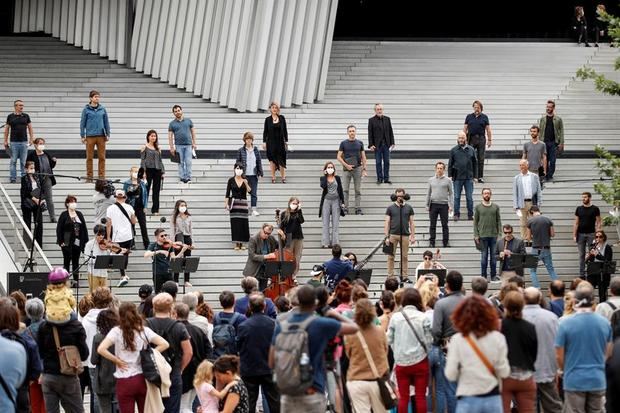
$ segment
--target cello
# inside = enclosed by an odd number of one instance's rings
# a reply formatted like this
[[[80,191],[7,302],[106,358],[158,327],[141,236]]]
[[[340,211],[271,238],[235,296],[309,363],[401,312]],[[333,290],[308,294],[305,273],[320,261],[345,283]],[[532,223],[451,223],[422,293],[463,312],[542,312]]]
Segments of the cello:
[[[264,260],[267,262],[278,262],[276,273],[264,275],[270,279],[270,284],[263,292],[264,296],[269,298],[275,301],[280,296],[284,295],[289,290],[295,286],[295,283],[291,275],[282,276],[282,271],[283,267],[287,266],[295,268],[296,260],[293,252],[289,249],[284,247],[284,243],[282,237],[278,233],[278,249],[274,253],[276,258]],[[276,208],[275,212],[276,222],[279,228],[281,223],[280,216],[280,210]],[[285,263],[289,263],[291,264],[282,265]]]

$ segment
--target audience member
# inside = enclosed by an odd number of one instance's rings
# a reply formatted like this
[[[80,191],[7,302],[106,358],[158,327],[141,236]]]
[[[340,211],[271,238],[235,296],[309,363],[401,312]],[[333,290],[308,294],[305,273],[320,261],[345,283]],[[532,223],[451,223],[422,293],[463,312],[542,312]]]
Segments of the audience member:
[[[553,280],[549,285],[549,293],[550,299],[549,303],[550,309],[557,317],[561,317],[564,312],[564,306],[565,286],[564,282],[560,280]]]
[[[91,354],[88,363],[94,366],[95,373],[91,379],[93,390],[96,394],[96,400],[98,411],[102,413],[112,412],[112,404],[115,399],[115,395],[116,379],[114,375],[116,369],[115,364],[111,361],[102,357],[97,350],[99,346],[112,328],[119,325],[120,321],[118,314],[114,310],[106,309],[98,313],[96,320],[96,324],[97,332],[93,338],[91,345]],[[109,350],[111,354],[115,354],[114,345]]]
[[[341,280],[348,276],[348,273],[353,270],[353,264],[347,259],[342,257],[342,249],[340,245],[334,244],[332,247],[332,259],[322,264],[325,269],[325,275],[326,285],[331,292]]]
[[[207,336],[210,343],[212,338],[213,326],[206,317],[197,314],[196,309],[198,305],[198,296],[194,293],[188,293],[183,296],[182,302],[188,306],[188,311],[189,311],[187,319],[189,323],[198,328]]]
[[[247,319],[245,315],[234,311],[235,301],[234,293],[226,290],[219,294],[219,302],[223,310],[215,315],[213,324],[214,326],[212,336],[215,358],[227,354],[237,354],[237,338],[239,325]]]
[[[6,385],[0,386],[0,411],[7,412],[11,412],[15,411],[17,393],[18,389],[26,379],[27,367],[27,356],[24,347],[19,343],[0,336],[0,345],[3,349],[0,353],[0,369],[2,373],[0,381]],[[75,410],[78,412],[83,410]]]
[[[610,286],[610,291],[611,295],[608,300],[600,303],[596,306],[596,312],[609,320],[610,320],[613,313],[618,309],[620,309],[620,276],[616,276],[611,279]]]
[[[259,292],[259,282],[254,276],[246,276],[241,281],[241,287],[245,295],[240,298],[235,300],[234,311],[245,316],[249,307],[249,296],[253,293]],[[274,319],[277,317],[276,307],[270,298],[265,298],[265,313],[270,317]]]
[[[471,283],[471,289],[473,294],[476,294],[485,297],[488,289],[488,281],[486,277],[478,276],[472,278]]]
[[[249,398],[247,389],[244,383],[239,377],[240,364],[239,357],[231,355],[225,355],[220,357],[215,361],[213,369],[217,382],[217,387],[225,387],[234,382],[228,389],[228,391],[219,402],[219,409],[221,412],[242,413],[250,413],[249,407]]]

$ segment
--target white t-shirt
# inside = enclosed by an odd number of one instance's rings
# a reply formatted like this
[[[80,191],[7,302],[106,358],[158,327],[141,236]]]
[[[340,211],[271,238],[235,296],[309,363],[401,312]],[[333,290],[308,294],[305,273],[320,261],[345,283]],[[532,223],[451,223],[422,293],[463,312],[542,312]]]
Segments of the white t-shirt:
[[[219,401],[216,397],[209,394],[209,392],[213,390],[214,386],[209,383],[201,383],[198,389],[196,387],[198,397],[200,401],[200,405],[203,413],[219,413],[219,407],[218,405]]]
[[[144,327],[144,331],[139,333],[134,330],[134,335],[135,351],[131,351],[125,347],[122,332],[119,327],[113,327],[105,338],[111,339],[115,347],[114,350],[115,355],[122,360],[127,363],[127,368],[122,371],[118,369],[114,372],[114,377],[119,378],[128,378],[142,373],[140,355],[140,351],[146,347],[145,338],[150,342],[158,335],[148,327]]]
[[[93,238],[86,243],[84,253],[87,257],[92,255],[93,257],[88,261],[87,268],[88,274],[99,277],[108,277],[108,269],[94,269],[97,256],[110,255],[110,252],[107,250],[101,250],[97,244],[96,238]]]
[[[533,194],[532,193],[532,183],[531,178],[532,180],[533,175],[530,171],[528,173],[522,176],[522,182],[524,194],[524,199],[532,199]]]
[[[106,215],[107,219],[111,220],[113,229],[112,237],[111,238],[113,242],[121,243],[133,239],[132,226],[131,222],[125,216],[115,203],[107,208]],[[126,203],[122,204],[130,219],[135,213],[133,207]]]

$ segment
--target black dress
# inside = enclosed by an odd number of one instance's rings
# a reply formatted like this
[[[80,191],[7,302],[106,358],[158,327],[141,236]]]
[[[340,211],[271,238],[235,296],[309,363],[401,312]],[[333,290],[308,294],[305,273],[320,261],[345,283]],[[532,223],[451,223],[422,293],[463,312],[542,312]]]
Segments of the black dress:
[[[268,160],[276,165],[277,168],[281,167],[286,168],[286,144],[288,141],[288,136],[285,118],[283,115],[279,115],[279,121],[275,124],[271,115],[265,119],[263,135],[263,142],[266,143],[266,152]]]
[[[235,177],[231,177],[228,181],[225,197],[229,199],[229,208],[231,228],[231,234],[232,242],[237,243],[248,243],[250,238],[249,229],[248,211],[249,212],[247,197],[247,189],[244,182],[239,188],[235,180]]]

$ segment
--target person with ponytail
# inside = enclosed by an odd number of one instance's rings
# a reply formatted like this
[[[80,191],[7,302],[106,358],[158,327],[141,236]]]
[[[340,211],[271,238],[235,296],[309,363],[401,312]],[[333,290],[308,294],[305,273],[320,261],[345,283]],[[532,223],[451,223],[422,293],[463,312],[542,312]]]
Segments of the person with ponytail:
[[[325,164],[323,170],[323,175],[320,179],[320,185],[323,190],[320,203],[319,212],[319,217],[322,217],[322,248],[330,248],[334,245],[339,243],[339,222],[340,216],[344,216],[344,194],[342,184],[340,177],[336,175],[336,171],[334,163],[330,161]]]
[[[143,324],[143,320],[139,314],[136,305],[130,302],[123,302],[119,308],[119,325],[112,328],[97,348],[97,352],[104,358],[113,362],[116,367],[114,374],[117,382],[116,387],[116,395],[121,413],[134,413],[136,404],[139,412],[143,413],[147,389],[145,379],[142,373],[140,357],[140,350],[144,349],[149,344],[154,344],[157,351],[161,353],[169,348],[169,343]],[[114,355],[109,350],[110,346],[114,346]]]

